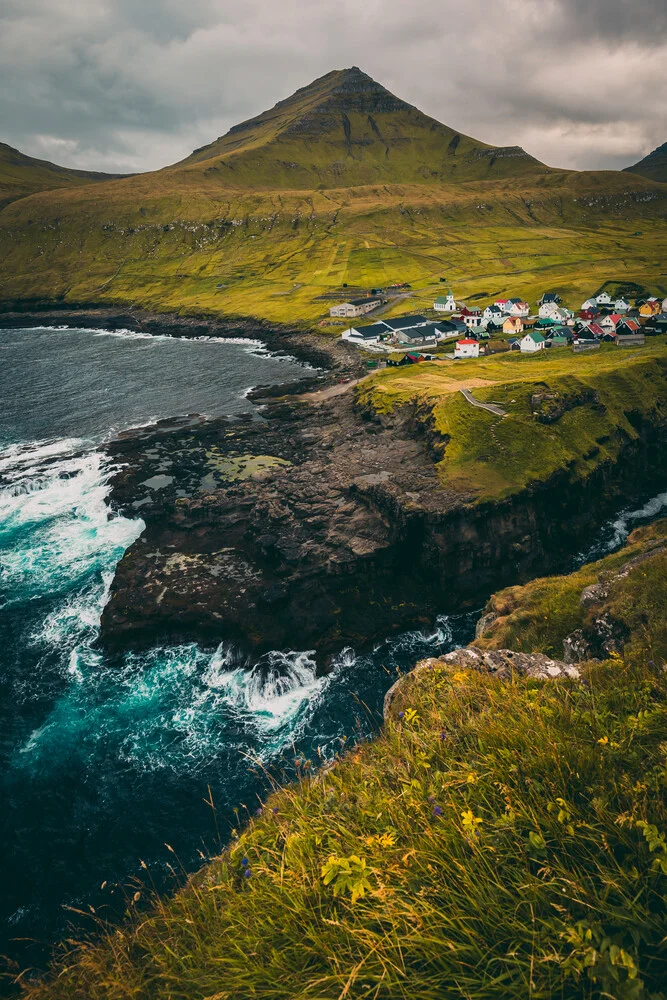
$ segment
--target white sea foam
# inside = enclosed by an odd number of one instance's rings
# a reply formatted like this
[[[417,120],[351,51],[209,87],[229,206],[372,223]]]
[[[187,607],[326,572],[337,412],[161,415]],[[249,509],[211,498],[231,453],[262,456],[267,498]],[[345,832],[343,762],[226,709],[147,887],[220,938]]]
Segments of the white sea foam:
[[[86,622],[88,596],[77,592],[82,585],[93,583],[103,599],[114,566],[127,547],[143,531],[143,521],[113,515],[106,504],[112,467],[106,457],[98,452],[71,454],[82,443],[72,438],[69,442],[38,444],[10,455],[3,453],[5,486],[0,492],[0,543],[2,550],[0,577],[7,594],[5,601],[16,603],[65,588],[71,593],[57,613],[64,623],[74,617]],[[61,631],[52,616],[45,623],[46,631]]]
[[[663,511],[667,513],[667,492],[663,492],[648,500],[642,507],[631,510],[624,510],[606,524],[598,533],[599,540],[594,543],[590,548],[580,553],[576,561],[580,564],[596,559],[621,547],[633,529],[639,524],[653,520]]]

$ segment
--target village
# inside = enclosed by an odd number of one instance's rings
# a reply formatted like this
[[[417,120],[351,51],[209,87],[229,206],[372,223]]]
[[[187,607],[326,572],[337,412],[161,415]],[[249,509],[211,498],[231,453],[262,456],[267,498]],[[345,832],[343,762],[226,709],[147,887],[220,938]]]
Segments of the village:
[[[575,353],[595,351],[605,342],[624,347],[645,345],[645,337],[667,333],[667,297],[662,301],[655,296],[638,297],[631,301],[622,295],[614,296],[603,290],[584,301],[576,312],[566,307],[557,293],[545,291],[532,311],[530,304],[520,297],[500,298],[483,307],[458,301],[451,291],[434,299],[431,316],[415,314],[351,325],[341,335],[342,339],[382,358],[389,365],[400,365],[441,358],[468,359],[508,351],[534,355],[546,349],[569,348]],[[380,289],[332,307],[329,312],[334,320],[365,318],[388,303]]]

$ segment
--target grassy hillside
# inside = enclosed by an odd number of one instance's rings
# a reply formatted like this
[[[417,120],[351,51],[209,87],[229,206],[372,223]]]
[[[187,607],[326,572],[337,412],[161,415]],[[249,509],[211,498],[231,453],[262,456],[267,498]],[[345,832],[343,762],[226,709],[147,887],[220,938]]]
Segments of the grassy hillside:
[[[441,361],[380,371],[358,389],[359,403],[377,413],[389,413],[406,404],[417,407],[417,418],[434,436],[434,448],[443,455],[436,466],[443,486],[473,496],[479,502],[503,498],[523,488],[546,482],[555,472],[566,471],[571,480],[584,479],[604,461],[615,461],[624,443],[637,437],[637,420],[647,420],[661,425],[667,397],[667,344],[649,340],[646,347],[627,351],[608,344],[592,354],[576,355],[568,348],[556,348],[531,356],[514,352],[471,361]],[[471,388],[478,401],[498,403],[505,412],[504,417],[473,406],[460,394],[460,387]]]
[[[0,210],[11,202],[40,191],[83,185],[112,179],[114,175],[102,173],[75,170],[58,166],[50,162],[30,157],[0,141]]]
[[[404,281],[413,284],[414,299],[403,303],[405,310],[429,304],[441,289],[441,277],[461,296],[521,293],[533,300],[548,286],[576,305],[606,281],[631,281],[657,294],[667,294],[664,261],[667,257],[667,186],[630,173],[553,171],[515,148],[497,149],[453,131],[399,100],[358,70],[331,73],[171,168],[103,184],[37,194],[0,210],[0,253],[3,259],[2,300],[43,298],[120,303],[200,315],[256,316],[270,321],[309,324],[326,319],[331,301],[350,295],[349,289]]]
[[[609,570],[641,552],[648,556],[620,580],[614,598],[629,637],[622,656],[582,668],[584,681],[507,681],[433,662],[400,690],[382,734],[313,779],[306,763],[300,783],[275,793],[231,846],[169,900],[152,900],[144,888],[128,899],[128,923],[66,956],[46,983],[24,986],[27,1000],[202,1000],[341,1000],[434,1000],[437,996],[481,1000],[602,1000],[663,1000],[667,966],[664,888],[667,869],[665,778],[667,576],[664,571],[665,523],[631,537],[627,552],[610,558]],[[514,605],[524,609],[524,624],[551,612],[551,604],[516,593]],[[563,593],[561,580],[545,580],[540,586]],[[536,644],[548,649],[553,638],[535,635]]]
[[[654,150],[640,161],[626,169],[626,171],[642,175],[653,181],[667,183],[667,141]]]

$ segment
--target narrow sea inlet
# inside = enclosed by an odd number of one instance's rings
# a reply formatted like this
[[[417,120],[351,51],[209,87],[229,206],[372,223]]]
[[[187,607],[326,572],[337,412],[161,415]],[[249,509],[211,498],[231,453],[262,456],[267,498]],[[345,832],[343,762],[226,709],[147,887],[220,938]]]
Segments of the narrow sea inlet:
[[[171,416],[241,414],[256,410],[244,395],[252,385],[291,381],[304,376],[304,365],[267,354],[258,344],[187,340],[91,330],[34,329],[0,331],[0,735],[1,855],[0,952],[23,964],[42,964],[50,946],[74,923],[79,929],[91,926],[81,912],[111,917],[123,913],[128,885],[136,878],[163,888],[173,885],[171,845],[187,871],[196,868],[208,851],[215,851],[249,810],[257,809],[268,783],[330,758],[348,742],[371,734],[377,725],[383,694],[400,671],[409,669],[420,656],[440,653],[469,640],[475,615],[437,621],[429,634],[407,633],[358,658],[352,650],[341,650],[328,677],[317,677],[314,656],[309,650],[275,650],[255,665],[230,646],[171,645],[106,657],[97,646],[100,617],[118,560],[144,528],[140,517],[119,517],[108,505],[112,467],[99,444],[121,430]]]

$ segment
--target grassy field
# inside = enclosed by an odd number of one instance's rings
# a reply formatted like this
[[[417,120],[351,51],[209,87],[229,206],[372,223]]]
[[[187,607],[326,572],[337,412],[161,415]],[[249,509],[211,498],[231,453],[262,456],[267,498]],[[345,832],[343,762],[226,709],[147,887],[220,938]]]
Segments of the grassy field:
[[[634,535],[627,550],[569,578],[548,579],[515,591],[511,600],[515,625],[500,624],[503,641],[521,640],[521,629],[531,629],[532,648],[550,650],[566,626],[562,619],[548,632],[536,621],[551,615],[550,588],[558,599],[651,547],[656,553],[617,582],[610,601],[628,636],[623,656],[584,668],[584,682],[497,681],[487,675],[440,666],[421,672],[401,690],[382,734],[312,779],[305,760],[300,782],[273,795],[222,856],[212,861],[171,900],[156,900],[142,887],[128,901],[128,923],[66,955],[49,980],[24,987],[27,1000],[297,1000],[429,1000],[464,997],[468,1000],[603,1000],[663,1000],[667,969],[664,887],[667,871],[666,743],[667,579],[664,550],[655,551],[667,529],[664,522]]]
[[[331,304],[352,294],[343,286],[368,288],[406,281],[413,286],[411,297],[401,301],[400,311],[428,308],[446,285],[463,298],[477,296],[482,301],[517,293],[534,303],[544,290],[555,290],[573,307],[606,282],[634,282],[654,294],[667,295],[667,226],[654,202],[635,202],[631,219],[623,219],[622,191],[616,209],[604,216],[577,203],[571,189],[524,189],[520,197],[502,182],[442,189],[403,186],[383,191],[360,189],[314,193],[312,198],[297,192],[222,192],[159,178],[155,188],[143,177],[103,184],[104,198],[97,187],[37,195],[13,204],[0,213],[0,252],[3,257],[2,298],[60,298],[71,301],[125,302],[148,308],[198,315],[243,315],[308,327],[326,319]],[[650,219],[633,214],[652,209],[656,214]],[[525,201],[532,198],[531,218]],[[494,209],[479,208],[482,200]]]
[[[418,419],[439,436],[444,454],[437,467],[443,486],[475,496],[477,502],[500,499],[532,484],[542,483],[559,470],[567,470],[571,479],[586,478],[602,461],[615,460],[624,442],[638,436],[631,419],[633,414],[658,422],[667,396],[667,345],[662,338],[648,339],[646,347],[626,350],[607,344],[594,353],[574,355],[570,348],[553,348],[532,356],[512,352],[468,361],[440,361],[384,370],[364,381],[357,391],[360,404],[377,413],[390,413],[400,406],[415,405]],[[532,397],[542,392],[554,396],[553,403],[565,410],[553,423],[542,422],[537,416],[545,407]],[[507,415],[500,416],[471,405],[458,390],[468,387],[479,401],[498,403]]]

